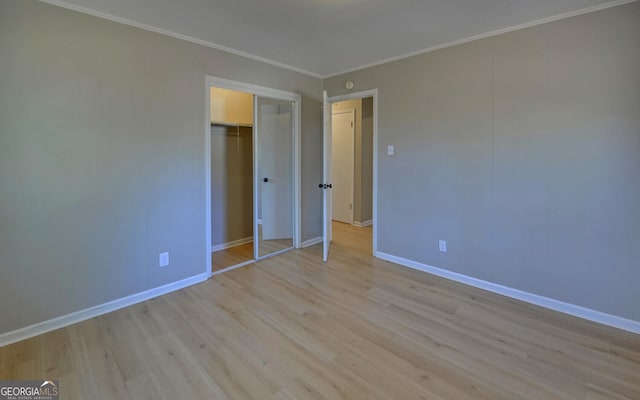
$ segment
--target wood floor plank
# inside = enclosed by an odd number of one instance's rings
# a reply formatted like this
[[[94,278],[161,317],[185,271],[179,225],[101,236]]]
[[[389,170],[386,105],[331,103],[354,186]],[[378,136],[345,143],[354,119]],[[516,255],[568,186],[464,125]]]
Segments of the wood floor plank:
[[[251,242],[222,250],[212,253],[212,271],[214,272],[245,262],[250,261],[254,259],[254,251],[253,242]]]
[[[531,399],[640,400],[640,336],[562,314],[400,266],[371,256],[371,228],[358,228],[334,222],[334,235],[329,262],[321,263],[321,245],[280,255],[219,275],[203,283],[0,349],[0,379],[58,379],[65,399],[191,399],[276,400]]]

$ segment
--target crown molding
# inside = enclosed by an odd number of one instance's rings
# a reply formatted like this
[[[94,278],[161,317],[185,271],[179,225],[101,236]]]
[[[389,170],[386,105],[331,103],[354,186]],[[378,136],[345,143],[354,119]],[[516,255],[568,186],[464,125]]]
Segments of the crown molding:
[[[529,22],[495,30],[438,45],[392,57],[350,68],[337,72],[322,76],[325,79],[388,63],[450,47],[483,39],[503,34],[536,26],[581,15],[590,13],[622,5],[638,1],[639,0],[615,0],[601,4],[540,19]]]
[[[156,33],[219,50],[253,60],[307,75],[316,78],[323,79],[322,75],[279,62],[228,47],[190,36],[181,34],[151,25],[141,23],[127,19],[73,4],[60,0],[38,0],[38,1],[63,8],[115,22]]]

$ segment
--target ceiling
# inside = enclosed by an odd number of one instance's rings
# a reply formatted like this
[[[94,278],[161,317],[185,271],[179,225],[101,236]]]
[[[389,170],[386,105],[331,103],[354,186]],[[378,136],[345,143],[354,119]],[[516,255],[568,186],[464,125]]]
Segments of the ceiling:
[[[327,76],[463,39],[587,8],[601,8],[603,0],[172,0],[43,0],[48,2],[113,19],[147,25],[163,31],[191,38],[215,47],[222,47],[264,59],[318,76]],[[615,4],[629,1],[619,0]]]

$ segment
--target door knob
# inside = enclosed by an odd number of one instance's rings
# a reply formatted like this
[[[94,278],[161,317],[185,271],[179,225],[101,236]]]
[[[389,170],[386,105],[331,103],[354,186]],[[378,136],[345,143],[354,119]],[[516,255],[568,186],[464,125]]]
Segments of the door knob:
[[[269,180],[269,178],[265,177],[264,179],[263,177],[263,182],[268,182]]]

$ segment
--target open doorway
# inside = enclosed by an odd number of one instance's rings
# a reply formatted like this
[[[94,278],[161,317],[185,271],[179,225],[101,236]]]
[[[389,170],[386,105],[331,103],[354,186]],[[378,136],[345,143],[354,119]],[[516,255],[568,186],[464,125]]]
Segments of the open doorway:
[[[323,191],[323,261],[328,261],[331,243],[334,237],[342,242],[358,243],[362,250],[375,256],[377,249],[377,200],[376,196],[377,178],[376,170],[377,160],[377,89],[373,89],[329,98],[325,90],[323,94],[324,111],[323,146],[323,182],[319,186]]]
[[[373,204],[373,96],[351,99],[332,103],[332,219],[332,238],[339,242],[357,242],[360,247],[368,247],[371,253],[371,243]]]
[[[217,274],[287,251],[300,247],[300,94],[282,91],[220,78],[207,77],[207,106],[206,157],[207,255],[211,261],[208,268],[211,274]]]

